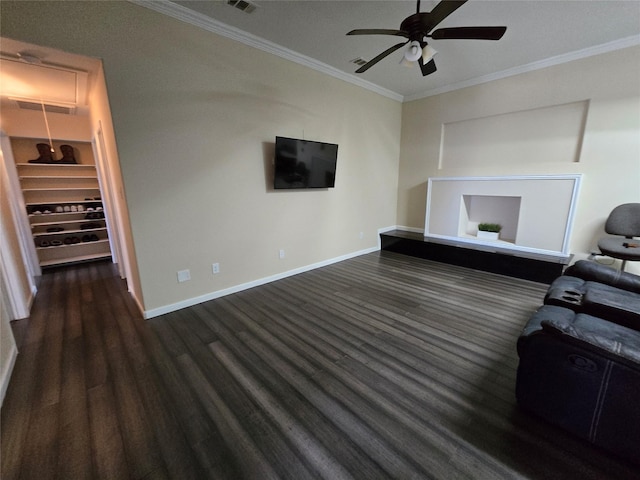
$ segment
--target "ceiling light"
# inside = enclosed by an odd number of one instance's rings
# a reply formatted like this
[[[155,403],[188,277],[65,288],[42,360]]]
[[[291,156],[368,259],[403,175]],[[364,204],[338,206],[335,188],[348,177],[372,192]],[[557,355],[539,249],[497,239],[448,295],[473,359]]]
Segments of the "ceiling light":
[[[403,55],[405,59],[410,62],[414,62],[418,60],[422,55],[422,50],[418,41],[411,41],[408,48]]]
[[[425,65],[430,61],[432,60],[434,56],[438,53],[435,49],[428,44],[426,44],[424,48],[422,50],[422,56],[423,64]]]

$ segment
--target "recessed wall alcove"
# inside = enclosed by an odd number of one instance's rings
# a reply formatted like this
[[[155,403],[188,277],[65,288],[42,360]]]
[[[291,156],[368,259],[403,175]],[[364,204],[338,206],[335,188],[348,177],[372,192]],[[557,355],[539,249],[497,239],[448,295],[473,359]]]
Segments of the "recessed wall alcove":
[[[478,225],[481,223],[494,223],[499,224],[503,227],[500,233],[500,241],[514,243],[517,235],[517,231],[520,209],[521,197],[517,196],[482,195],[463,195],[460,204],[461,209],[459,217],[459,221],[458,236],[473,238],[477,238]]]
[[[579,193],[580,175],[550,175],[543,176],[465,177],[449,177],[431,178],[428,183],[427,204],[424,236],[430,240],[463,245],[468,248],[491,249],[498,251],[510,251],[516,254],[549,256],[562,260],[570,258],[569,244],[573,219]],[[478,239],[478,223],[497,223],[503,226],[499,240]]]

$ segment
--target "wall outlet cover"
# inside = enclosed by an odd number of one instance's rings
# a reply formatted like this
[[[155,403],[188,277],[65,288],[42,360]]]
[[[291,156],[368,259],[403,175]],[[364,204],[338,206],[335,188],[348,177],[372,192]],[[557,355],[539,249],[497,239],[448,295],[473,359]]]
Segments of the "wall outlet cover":
[[[185,282],[190,280],[191,279],[190,274],[190,270],[186,269],[187,270],[182,270],[177,272],[177,276],[178,282]]]

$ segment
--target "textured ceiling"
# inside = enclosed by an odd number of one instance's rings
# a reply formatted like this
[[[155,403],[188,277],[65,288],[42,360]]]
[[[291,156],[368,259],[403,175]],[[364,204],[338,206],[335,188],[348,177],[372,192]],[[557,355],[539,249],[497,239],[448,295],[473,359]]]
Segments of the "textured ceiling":
[[[357,67],[349,61],[358,57],[369,60],[400,40],[396,36],[345,36],[349,30],[364,28],[379,28],[398,29],[402,20],[416,11],[416,1],[281,1],[257,0],[255,9],[250,15],[228,5],[226,1],[176,1],[172,3],[197,13],[204,19],[209,18],[317,61],[406,98],[416,97],[449,89],[489,77],[504,75],[640,43],[640,0],[552,0],[471,0],[445,19],[438,27],[471,26],[507,26],[507,32],[500,41],[458,40],[431,40],[431,44],[439,52],[435,59],[438,69],[436,73],[423,78],[417,67],[409,68],[399,65],[403,50],[396,51],[363,74],[354,74]],[[421,11],[431,11],[438,1],[421,1]]]

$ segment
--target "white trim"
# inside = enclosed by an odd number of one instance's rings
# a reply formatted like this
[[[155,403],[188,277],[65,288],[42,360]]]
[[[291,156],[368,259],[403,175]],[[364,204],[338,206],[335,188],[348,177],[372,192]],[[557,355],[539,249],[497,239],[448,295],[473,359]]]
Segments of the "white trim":
[[[8,361],[6,363],[5,367],[1,373],[0,382],[0,405],[2,405],[4,400],[5,396],[12,374],[15,364],[17,357],[18,351],[14,341],[11,346],[11,350]]]
[[[129,2],[158,12],[184,22],[231,39],[310,68],[333,77],[356,85],[402,103],[404,97],[397,93],[374,84],[352,74],[347,73],[324,63],[264,39],[218,21],[175,3],[165,0],[129,0]]]
[[[175,303],[149,310],[143,312],[144,319],[148,319],[212,300],[228,295],[269,283],[312,270],[326,266],[352,258],[380,250],[379,246],[362,250],[291,270],[245,283],[241,284]]]
[[[628,37],[603,44],[563,54],[527,64],[482,76],[432,89],[421,93],[403,97],[403,102],[412,101],[486,83],[497,80],[565,63],[630,47],[640,45],[640,34]]]

